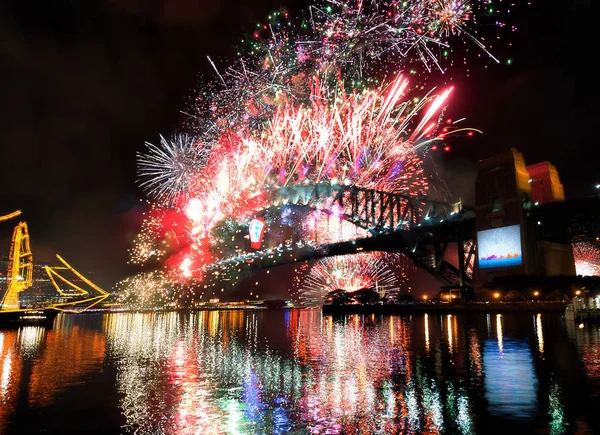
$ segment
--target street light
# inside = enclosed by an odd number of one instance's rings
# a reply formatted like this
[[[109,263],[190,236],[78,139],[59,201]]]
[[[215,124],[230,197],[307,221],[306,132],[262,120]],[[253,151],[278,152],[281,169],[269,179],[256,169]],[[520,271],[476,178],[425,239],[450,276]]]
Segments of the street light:
[[[499,292],[495,292],[493,295],[494,298],[498,299],[500,297],[500,293]]]
[[[533,295],[537,297],[538,295],[539,297],[539,291],[535,291],[534,290]]]
[[[576,296],[580,296],[581,295],[581,291],[580,290],[576,290],[575,293]]]

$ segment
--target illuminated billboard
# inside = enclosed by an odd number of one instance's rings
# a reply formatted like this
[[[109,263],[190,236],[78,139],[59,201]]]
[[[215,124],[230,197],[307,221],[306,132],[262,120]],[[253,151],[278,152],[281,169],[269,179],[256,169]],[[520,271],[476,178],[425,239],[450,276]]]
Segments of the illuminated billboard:
[[[517,266],[522,264],[522,254],[520,224],[504,227],[481,231],[477,232],[479,267],[483,269],[490,268]]]

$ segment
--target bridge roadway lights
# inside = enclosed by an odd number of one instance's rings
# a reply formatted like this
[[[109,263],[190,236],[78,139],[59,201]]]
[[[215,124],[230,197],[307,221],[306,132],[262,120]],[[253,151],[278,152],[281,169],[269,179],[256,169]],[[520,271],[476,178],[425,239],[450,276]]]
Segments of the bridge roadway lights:
[[[296,202],[295,206],[328,214],[332,212],[323,208],[323,200],[328,198],[344,210],[340,217],[353,224],[368,231],[373,236],[368,238],[344,242],[321,245],[302,250],[293,258],[291,262],[307,261],[330,256],[351,254],[358,252],[389,251],[402,253],[413,260],[418,267],[424,268],[447,285],[466,285],[469,280],[465,275],[466,264],[462,263],[458,269],[446,262],[442,256],[448,243],[458,241],[461,246],[465,238],[469,239],[474,238],[474,216],[469,209],[465,209],[459,204],[459,214],[456,205],[433,201],[425,197],[420,198],[350,186],[303,185],[302,204]],[[248,254],[245,259],[252,258],[250,268],[268,267],[288,263],[288,259],[281,258],[281,261],[267,262],[263,253],[258,256]],[[437,249],[434,267],[431,267],[421,259],[432,255],[428,247],[436,243],[440,244]],[[295,194],[296,187],[290,187],[273,193],[273,198]],[[225,265],[244,260],[244,256],[233,259],[224,259],[218,264]],[[282,204],[289,199],[282,198]],[[460,257],[464,260],[464,252]],[[274,252],[269,249],[268,254]]]
[[[465,234],[467,239],[473,238],[474,226],[474,220],[464,219],[458,221],[446,222],[442,225],[427,226],[427,229],[403,230],[379,233],[367,238],[311,247],[300,250],[294,250],[289,246],[287,250],[296,252],[288,258],[280,255],[275,258],[270,253],[272,249],[267,250],[267,254],[259,256],[247,254],[254,259],[246,266],[253,269],[274,267],[280,265],[298,262],[315,260],[325,257],[352,254],[359,252],[385,251],[402,253],[412,260],[416,266],[425,270],[434,276],[447,286],[452,286],[466,290],[470,289],[470,279],[466,274],[466,268],[474,251],[472,246],[469,252],[469,257],[465,260],[463,241]],[[459,264],[459,269],[444,261],[444,254],[449,242],[456,242],[459,250],[459,258],[464,259]],[[433,265],[423,259],[432,256],[435,260]],[[433,254],[427,246],[435,246]],[[227,264],[229,260],[225,260],[220,264]]]

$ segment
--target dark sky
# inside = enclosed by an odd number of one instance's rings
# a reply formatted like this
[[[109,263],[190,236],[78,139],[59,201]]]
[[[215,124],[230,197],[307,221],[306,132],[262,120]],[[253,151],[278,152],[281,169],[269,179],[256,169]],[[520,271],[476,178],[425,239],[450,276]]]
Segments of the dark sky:
[[[108,286],[126,273],[126,250],[139,219],[141,193],[135,184],[135,152],[142,149],[144,140],[156,142],[159,134],[168,134],[181,127],[184,118],[180,113],[198,85],[199,73],[211,74],[205,56],[217,58],[232,54],[231,46],[270,12],[282,6],[297,8],[301,0],[235,0],[223,3],[217,0],[143,0],[26,2],[21,0],[0,4],[0,105],[2,213],[21,207],[29,224],[36,261],[47,261],[57,251],[83,271],[95,271],[102,285]],[[520,9],[506,20],[518,26],[520,31],[512,37],[513,49],[502,54],[513,59],[513,65],[496,65],[482,58],[470,62],[470,75],[453,75],[457,89],[452,102],[452,113],[468,117],[468,125],[484,130],[484,135],[453,146],[452,152],[438,158],[439,172],[468,199],[470,182],[465,183],[461,174],[472,174],[475,161],[517,146],[530,163],[550,159],[558,168],[569,197],[584,195],[600,177],[596,134],[600,113],[597,105],[596,22],[600,6],[591,0],[541,1]],[[9,233],[12,226],[4,223],[0,233]]]

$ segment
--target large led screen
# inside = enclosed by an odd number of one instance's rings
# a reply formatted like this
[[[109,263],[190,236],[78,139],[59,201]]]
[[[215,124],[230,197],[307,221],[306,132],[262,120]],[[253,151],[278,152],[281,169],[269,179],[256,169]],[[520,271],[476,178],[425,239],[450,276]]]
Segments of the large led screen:
[[[477,232],[479,268],[492,268],[512,266],[517,266],[522,264],[522,257],[521,240],[520,224]]]

